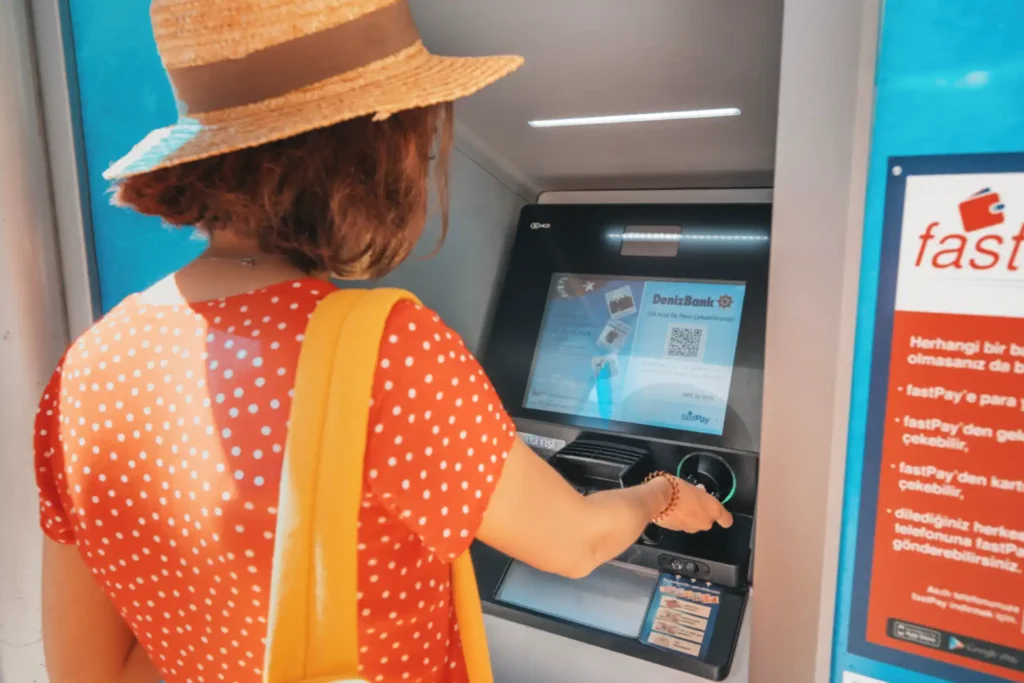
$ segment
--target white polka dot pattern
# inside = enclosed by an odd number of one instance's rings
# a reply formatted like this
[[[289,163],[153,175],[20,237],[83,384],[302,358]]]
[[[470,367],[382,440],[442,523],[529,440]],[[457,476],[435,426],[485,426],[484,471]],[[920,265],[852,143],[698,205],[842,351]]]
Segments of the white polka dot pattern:
[[[71,347],[42,396],[36,426],[36,459],[42,528],[54,541],[77,544],[85,560],[168,683],[261,680],[278,488],[296,364],[306,322],[329,286],[312,279],[188,307],[145,305],[134,296],[121,304]],[[469,547],[515,434],[484,374],[456,336],[428,309],[402,303],[393,311],[384,336],[372,403],[364,501],[360,519],[360,614],[362,675],[373,681],[457,681],[466,678],[450,600],[448,559]]]

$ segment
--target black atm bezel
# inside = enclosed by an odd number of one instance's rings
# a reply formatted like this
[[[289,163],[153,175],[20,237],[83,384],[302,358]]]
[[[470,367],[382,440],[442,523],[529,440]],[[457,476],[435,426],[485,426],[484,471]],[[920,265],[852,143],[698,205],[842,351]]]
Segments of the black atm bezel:
[[[610,236],[634,226],[674,226],[715,235],[770,235],[771,203],[744,204],[626,205],[532,205],[523,208],[504,284],[496,306],[483,364],[512,418],[569,426],[585,431],[623,434],[650,440],[703,445],[755,453],[759,444],[767,295],[769,241],[682,241],[676,257],[622,256],[619,242]],[[734,368],[747,370],[744,392],[753,398],[747,409],[749,430],[735,418],[736,370],[722,436],[603,420],[525,408],[524,399],[552,280],[555,273],[575,273],[587,275],[745,282],[746,288]]]

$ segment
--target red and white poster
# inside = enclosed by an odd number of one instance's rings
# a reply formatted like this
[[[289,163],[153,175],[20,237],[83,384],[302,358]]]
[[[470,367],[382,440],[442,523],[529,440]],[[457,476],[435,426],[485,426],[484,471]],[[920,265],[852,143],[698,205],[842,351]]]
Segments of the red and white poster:
[[[866,641],[1007,680],[1024,682],[1024,172],[911,175],[905,178],[896,285],[867,611]]]

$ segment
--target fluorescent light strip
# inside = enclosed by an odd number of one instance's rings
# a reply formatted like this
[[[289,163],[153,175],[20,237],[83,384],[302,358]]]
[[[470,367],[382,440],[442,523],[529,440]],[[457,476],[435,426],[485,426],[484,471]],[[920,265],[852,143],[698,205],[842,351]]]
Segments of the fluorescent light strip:
[[[546,119],[529,121],[530,126],[536,128],[598,125],[621,123],[649,122],[738,116],[742,113],[739,108],[720,108],[718,109],[709,109],[651,113],[599,116],[558,119]]]

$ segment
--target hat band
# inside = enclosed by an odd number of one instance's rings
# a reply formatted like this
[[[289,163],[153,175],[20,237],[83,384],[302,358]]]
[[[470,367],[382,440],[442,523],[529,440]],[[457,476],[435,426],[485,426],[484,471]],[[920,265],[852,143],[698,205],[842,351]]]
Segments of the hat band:
[[[259,50],[240,58],[169,70],[168,74],[180,105],[188,115],[206,113],[253,104],[278,97],[383,59],[415,44],[420,38],[406,0],[397,2],[336,26]]]

